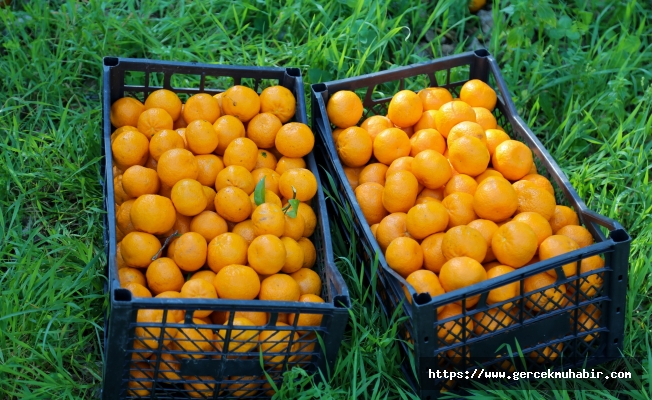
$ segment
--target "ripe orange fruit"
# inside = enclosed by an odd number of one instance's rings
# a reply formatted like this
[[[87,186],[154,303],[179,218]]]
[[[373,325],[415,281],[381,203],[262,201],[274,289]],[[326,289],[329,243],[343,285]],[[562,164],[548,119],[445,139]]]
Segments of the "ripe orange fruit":
[[[214,130],[217,134],[218,140],[218,144],[214,152],[219,155],[223,155],[226,149],[231,142],[236,139],[245,137],[245,128],[242,122],[234,116],[228,115],[223,115],[214,122],[213,127]]]
[[[207,243],[203,236],[195,232],[187,232],[175,240],[175,249],[173,257],[175,262],[181,270],[188,272],[193,272],[201,268],[206,263],[207,253]]]
[[[292,92],[288,89],[279,85],[266,87],[260,94],[261,113],[270,113],[276,116],[282,123],[286,123],[295,115],[296,109],[296,100]]]
[[[195,157],[190,151],[183,149],[171,149],[162,154],[158,161],[157,172],[162,183],[170,187],[182,179],[197,179],[199,173],[199,169],[197,161]]]
[[[547,273],[543,272],[536,275],[525,278],[524,283],[525,306],[536,312],[543,310],[548,311],[558,307],[562,300],[566,292],[566,288],[563,284],[540,291],[543,288],[555,284],[555,278]],[[529,293],[535,291],[537,293]]]
[[[360,167],[366,164],[371,157],[373,151],[371,138],[367,132],[363,129],[355,126],[342,130],[338,138],[336,144],[337,153],[344,165],[351,167]]]
[[[289,122],[282,126],[277,132],[275,140],[275,148],[284,156],[296,158],[305,156],[311,152],[314,146],[314,134],[308,126],[302,123],[296,122]]]
[[[421,242],[424,258],[424,268],[433,272],[439,273],[443,264],[447,261],[442,252],[441,246],[445,233],[441,232],[427,237]]]
[[[589,231],[585,228],[581,226],[577,225],[566,225],[558,230],[555,234],[560,235],[566,236],[574,240],[579,246],[581,248],[589,246],[594,243],[593,237]]]
[[[219,298],[229,299],[254,300],[260,292],[260,282],[257,273],[250,267],[243,265],[234,263],[223,267],[217,273],[214,279],[213,284],[217,291]]]
[[[216,273],[210,270],[201,270],[192,274],[189,280],[196,279],[203,279],[212,284],[214,279],[216,275]]]
[[[355,194],[356,198],[368,224],[370,225],[381,222],[380,221],[389,214],[383,205],[382,198],[384,189],[381,184],[373,182],[368,182],[358,186],[355,190]]]
[[[283,204],[281,200],[276,193],[273,192],[267,189],[265,191],[265,199],[264,203],[267,203],[277,205],[277,206],[282,208]],[[255,194],[251,193],[249,197],[250,197],[251,205],[251,210],[255,210],[258,206],[255,202]]]
[[[387,117],[396,125],[403,128],[412,126],[421,118],[423,111],[423,104],[420,96],[414,92],[409,90],[401,90],[393,96],[389,103]]]
[[[502,174],[506,179],[514,181],[520,179],[529,174],[533,164],[532,151],[524,144],[515,140],[506,140],[498,145],[495,149],[492,159],[493,168]]]
[[[339,128],[345,129],[346,128],[357,125],[363,113],[363,104],[357,94],[351,91],[342,90],[333,94],[329,99],[327,103],[327,114],[329,121]]]
[[[239,119],[241,122],[245,123],[251,120],[255,115],[259,113],[261,104],[258,94],[250,88],[236,84],[224,92],[222,96],[222,108],[225,114],[232,115]]]
[[[183,120],[189,125],[198,120],[202,120],[208,123],[212,124],[221,116],[220,107],[216,99],[211,95],[204,93],[198,93],[188,98],[183,108]]]
[[[150,291],[144,286],[134,282],[131,282],[124,285],[123,284],[123,288],[129,290],[132,294],[133,297],[138,298],[151,298],[152,296]]]
[[[438,189],[445,185],[446,183],[451,177],[452,172],[449,163],[443,155],[435,150],[429,149],[422,151],[415,156],[412,165],[412,171],[418,182],[427,188],[432,189]]]
[[[290,324],[294,324],[296,320],[296,327],[301,327],[320,326],[322,321],[323,315],[321,314],[306,314],[304,313],[300,314],[290,313],[288,316],[288,320]],[[299,297],[299,302],[306,303],[324,303],[323,299],[317,295],[311,294],[304,294]]]
[[[264,149],[259,149],[257,159],[256,165],[254,169],[267,168],[273,170],[275,170],[277,166],[277,160],[275,156],[270,152]]]
[[[144,104],[144,109],[159,108],[164,109],[171,117],[173,121],[178,120],[181,114],[182,103],[176,93],[166,89],[159,89],[149,94]]]
[[[149,146],[148,137],[137,131],[129,130],[123,132],[116,137],[111,146],[113,157],[117,165],[123,170],[134,165],[144,165],[149,155]]]
[[[447,144],[449,148],[453,142],[460,138],[464,136],[474,137],[480,140],[483,144],[487,145],[485,131],[482,126],[475,122],[468,121],[464,121],[457,124],[450,129],[449,134],[447,138]]]
[[[463,136],[449,145],[449,159],[453,167],[457,172],[475,177],[485,171],[491,158],[488,150],[485,144],[477,138],[469,136]]]
[[[439,276],[440,282],[446,293],[478,283],[487,279],[487,274],[485,270],[479,262],[469,257],[455,257],[447,261],[441,268]],[[477,304],[480,295],[466,298],[466,307],[467,309]],[[461,300],[455,303],[461,305]]]
[[[215,379],[211,376],[200,376],[196,378],[200,381],[195,381],[195,377],[192,377],[193,380],[183,384],[183,389],[185,393],[189,396],[193,398],[206,398],[210,396],[214,391],[215,387],[215,383],[211,382]]]
[[[498,227],[493,221],[482,219],[478,219],[469,223],[467,226],[476,230],[482,235],[486,242],[487,246],[487,251],[485,257],[481,262],[486,263],[492,261],[496,259],[491,248],[491,243],[494,235],[498,228]]]
[[[280,194],[279,187],[280,175],[273,170],[268,168],[258,168],[251,171],[251,175],[256,185],[261,179],[265,178],[265,188],[278,196]]]
[[[203,328],[188,327],[186,328],[179,328],[175,337],[174,347],[184,352],[178,354],[178,357],[183,358],[199,359],[205,357],[204,352],[214,350],[211,342],[213,339],[213,333],[211,329]],[[196,316],[201,311],[195,311],[195,317],[192,320],[192,324],[197,325],[206,325],[206,322],[199,317]],[[193,281],[189,281],[185,284],[189,282],[205,282],[202,280],[197,280]],[[198,384],[191,384],[197,389]],[[185,298],[189,296],[181,296]],[[209,377],[208,379],[213,379]]]
[[[421,129],[414,134],[410,139],[411,147],[410,156],[414,157],[421,152],[428,149],[433,150],[441,154],[443,154],[446,148],[446,143],[443,137],[434,129]]]
[[[195,280],[190,280],[185,282],[180,292],[182,298],[194,298],[213,299],[217,299],[218,297],[215,287],[203,279],[197,279]],[[212,311],[208,310],[195,310],[193,316],[193,322],[196,323],[195,318],[203,318],[209,316]],[[207,336],[207,338],[212,338],[212,334],[211,336]],[[177,343],[181,348],[181,345],[178,341]]]
[[[144,105],[137,99],[129,97],[124,97],[117,100],[112,104],[110,112],[110,120],[112,125],[116,128],[120,128],[124,126],[130,126],[135,127],[138,122],[138,118],[144,109]]]
[[[511,315],[497,308],[492,308],[483,313],[475,314],[473,317],[476,323],[474,331],[477,335],[481,335],[485,333],[492,332],[505,328],[512,324],[514,321]]]
[[[405,280],[413,287],[417,294],[428,293],[432,298],[445,293],[444,289],[442,287],[436,274],[428,270],[417,270],[409,275]],[[404,287],[405,294],[409,302],[412,303],[412,296],[410,296],[408,288]],[[443,306],[437,309],[438,312],[442,310]]]
[[[318,274],[314,271],[310,269],[306,268],[302,268],[297,271],[289,275],[296,281],[299,286],[301,295],[309,294],[318,295],[321,293],[322,283],[320,278]]]
[[[526,181],[530,182],[543,189],[544,189],[554,196],[555,194],[554,189],[550,181],[545,177],[535,173],[529,174],[523,177],[520,181]]]
[[[317,191],[317,182],[315,176],[310,170],[302,168],[296,168],[284,172],[279,179],[279,192],[287,199],[292,199],[294,195],[294,191],[296,191],[296,199],[307,202],[313,198]]]
[[[197,180],[204,186],[215,186],[216,178],[219,172],[224,169],[224,165],[221,159],[213,154],[206,154],[204,155],[199,155],[195,156],[198,166],[198,175]]]
[[[552,230],[548,221],[540,214],[536,212],[524,212],[516,215],[512,220],[515,221],[522,222],[530,226],[535,233],[537,237],[537,242],[538,246],[547,238],[552,235]]]
[[[274,274],[262,280],[259,297],[260,300],[279,301],[298,301],[301,295],[299,285],[293,278],[288,275],[282,274]]]
[[[173,121],[171,116],[163,108],[151,108],[143,111],[138,118],[137,129],[149,139],[157,132],[166,129],[173,130]]]
[[[441,246],[442,253],[447,260],[457,257],[469,257],[480,263],[484,260],[487,250],[487,244],[485,239],[480,232],[473,228],[463,225],[450,228],[444,235]]]
[[[285,246],[286,254],[286,259],[281,271],[287,274],[293,273],[301,269],[303,265],[304,261],[304,253],[302,247],[298,245],[297,241],[291,238],[287,237],[282,237],[281,240]]]
[[[264,234],[255,238],[249,246],[247,252],[249,265],[259,274],[266,275],[270,275],[278,273],[283,267],[285,263],[287,254],[283,242],[276,236],[269,234]]]
[[[435,123],[436,110],[425,110],[419,120],[412,126],[413,134],[421,130],[427,129],[431,129],[436,130],[436,121]],[[413,135],[408,135],[411,136]]]
[[[449,216],[448,228],[450,228],[461,225],[465,225],[478,218],[474,210],[473,204],[474,202],[474,196],[467,193],[457,192],[445,197],[442,201],[442,205],[447,209]]]
[[[506,141],[510,140],[510,137],[503,131],[496,129],[486,129],[485,132],[486,140],[486,144],[489,151],[492,156],[494,155],[496,147],[502,143]],[[483,110],[485,108],[478,108]]]
[[[171,194],[171,199],[177,212],[183,215],[190,216],[194,216],[202,212],[206,208],[207,200],[204,194],[203,186],[198,181],[191,179],[182,179],[173,186]]]
[[[299,344],[299,334],[288,330],[276,330],[272,329],[262,331],[259,336],[260,350],[265,354],[275,354],[273,355],[264,355],[263,358],[268,365],[273,365],[277,368],[281,368],[283,362],[288,358],[287,362],[291,362],[294,356],[290,356],[289,359],[287,354],[291,354],[297,351]],[[284,327],[288,327],[288,324],[281,322],[277,322],[275,326]],[[291,349],[287,350],[290,345],[291,335],[294,344]]]
[[[504,178],[502,174],[492,168],[487,168],[484,172],[479,175],[475,177],[475,179],[478,184],[478,185],[486,179],[490,177],[497,177]]]
[[[233,165],[225,168],[218,173],[215,182],[214,182],[216,190],[220,190],[231,186],[236,187],[244,191],[248,195],[254,192],[256,183],[254,180],[253,176],[245,167],[237,165]]]
[[[577,213],[569,207],[560,205],[556,205],[555,210],[553,216],[549,220],[553,233],[555,233],[565,226],[570,225],[579,225],[579,219]]]
[[[474,195],[478,185],[474,178],[464,174],[458,174],[453,176],[452,176],[448,182],[445,186],[444,192],[444,196],[447,196],[453,193],[462,192]]]
[[[444,198],[444,188],[442,187],[437,189],[433,189],[425,188],[420,191],[418,196],[417,197],[417,203],[421,199],[427,198],[431,198],[437,200],[441,202]]]
[[[581,313],[579,315],[577,319],[577,324],[579,325],[578,332],[586,332],[600,327],[599,325],[601,321],[601,310],[593,304],[587,304],[586,306],[580,308]],[[599,336],[599,333],[592,333],[584,336],[583,340],[586,342],[591,342],[595,337]],[[574,317],[571,317],[571,324],[575,323]]]
[[[247,262],[247,250],[249,245],[243,237],[235,233],[226,232],[217,236],[210,241],[207,248],[207,262],[209,267],[213,272],[217,273],[227,266],[232,264],[245,265]]]
[[[280,176],[286,171],[290,169],[297,168],[306,168],[306,164],[304,158],[294,158],[282,156],[278,161],[277,166],[275,170]]]
[[[497,102],[497,96],[495,91],[483,81],[477,79],[473,79],[464,84],[460,92],[460,99],[473,107],[482,107],[487,109],[492,112]]]
[[[411,145],[410,140],[407,134],[398,128],[388,128],[377,135],[373,142],[373,154],[378,161],[384,164],[389,165],[398,158],[408,156],[411,150]]]
[[[176,211],[176,218],[174,223],[171,229],[164,233],[163,236],[168,236],[172,235],[176,230],[179,235],[186,233],[190,231],[190,226],[192,219],[191,217],[182,215]]]
[[[126,169],[122,177],[122,184],[124,192],[130,197],[135,198],[145,194],[157,194],[160,188],[160,183],[156,171],[139,165],[135,165]]]
[[[225,166],[231,166],[235,165],[244,167],[249,171],[253,170],[256,164],[258,156],[258,149],[255,143],[251,140],[247,138],[236,138],[228,145],[224,153],[223,161]]]
[[[384,186],[385,182],[385,178],[388,168],[387,166],[381,163],[373,163],[369,164],[362,169],[358,177],[359,184],[361,185],[365,183],[374,182]]]
[[[407,230],[407,214],[402,212],[392,213],[381,220],[376,232],[378,244],[384,252],[392,241],[396,238],[405,236],[408,237],[410,236]]]
[[[516,192],[510,183],[506,180],[502,178],[491,177],[484,180],[479,184],[473,197],[473,207],[478,216],[481,218],[490,220],[494,222],[500,222],[512,216],[518,207],[518,198]]]
[[[364,120],[360,126],[363,129],[367,131],[373,141],[378,134],[379,133],[386,129],[394,127],[394,124],[387,117],[379,115],[374,115]]]
[[[123,259],[128,266],[138,268],[145,268],[152,262],[152,258],[158,253],[161,248],[161,243],[154,235],[143,232],[131,232],[124,237],[121,243],[121,251]]]
[[[544,189],[528,181],[518,181],[512,185],[516,191],[518,204],[517,213],[528,212],[536,212],[542,215],[548,221],[554,214],[556,204],[554,196]]]
[[[408,156],[398,158],[392,162],[386,172],[386,177],[396,172],[401,171],[405,171],[412,172],[412,163],[415,158]]]
[[[316,261],[317,256],[315,246],[307,237],[303,237],[297,241],[297,242],[302,249],[304,254],[304,260],[302,268],[312,268]]]
[[[490,291],[487,297],[487,304],[493,304],[500,303],[518,296],[520,291],[519,281],[516,281],[497,288]],[[492,279],[512,272],[516,270],[511,267],[503,265],[498,265],[487,270],[487,279]],[[508,309],[511,302],[503,306],[503,309]]]
[[[475,110],[468,104],[461,101],[452,101],[442,105],[435,116],[436,129],[444,138],[448,138],[449,130],[459,123],[466,121],[476,122]]]
[[[204,120],[198,119],[189,123],[185,131],[185,136],[189,150],[196,154],[210,154],[216,149],[219,141],[217,134],[212,124]]]
[[[530,261],[537,251],[537,236],[530,226],[522,222],[515,221],[511,221],[498,228],[493,237],[492,242],[492,250],[497,259],[504,265],[510,266],[514,268],[519,268],[525,265]]]
[[[144,286],[147,284],[145,276],[141,271],[135,268],[129,267],[125,267],[118,270],[119,280],[121,287],[129,283],[137,283]]]
[[[284,231],[282,237],[288,237],[293,239],[297,241],[302,237],[305,227],[305,222],[304,218],[298,215],[293,218],[286,214],[284,217],[285,222],[284,227]]]
[[[269,234],[279,237],[283,235],[285,227],[285,216],[280,206],[269,203],[263,203],[254,209],[251,217],[254,227],[254,235],[259,236]]]
[[[169,199],[157,195],[147,194],[139,197],[133,203],[130,213],[131,221],[135,229],[141,231],[156,235],[165,233],[173,227],[176,217],[176,213],[172,203]]]
[[[180,291],[184,283],[184,277],[179,268],[172,259],[164,257],[152,262],[148,267],[146,272],[147,284],[151,292],[155,295],[168,291]]]
[[[484,130],[493,129],[497,128],[497,123],[496,119],[491,112],[487,109],[483,107],[472,107],[476,115],[476,122],[481,125]]]
[[[351,188],[354,190],[358,187],[359,183],[358,179],[359,177],[359,173],[361,172],[362,168],[363,167],[354,168],[348,167],[344,167],[344,172],[347,178],[347,180]]]
[[[458,304],[452,303],[447,305],[437,314],[437,321],[442,321],[459,315],[461,317],[442,324],[438,322],[437,331],[438,338],[449,344],[462,341],[464,337],[470,338],[471,333],[474,329],[474,323],[473,319],[468,317],[464,318],[462,316],[463,310]]]
[[[152,137],[149,144],[149,151],[152,159],[158,161],[160,157],[165,151],[176,148],[185,149],[185,141],[177,131],[165,129],[157,132]]]
[[[246,220],[236,224],[232,229],[232,233],[236,234],[240,236],[244,239],[248,246],[253,240],[255,236],[253,229],[253,223],[250,218]],[[210,259],[210,242],[209,244],[209,261]],[[245,258],[246,261],[246,255]]]
[[[181,113],[178,119],[174,121],[173,125],[173,129],[175,130],[182,129],[187,127],[187,123],[186,122],[183,118],[183,114],[184,106],[182,103],[181,112]]]
[[[243,329],[231,329],[229,333],[226,329],[220,329],[217,334],[217,340],[216,347],[222,351],[231,353],[248,352],[257,347],[258,341],[259,331],[251,329],[247,330]],[[246,318],[242,317],[234,317],[232,324],[234,326],[256,326],[253,322]],[[230,332],[229,345],[226,345],[226,339]]]
[[[274,147],[276,135],[279,130],[282,126],[282,123],[278,117],[271,113],[260,113],[252,118],[247,125],[246,132],[246,136],[256,144],[258,148],[269,148]]]
[[[303,217],[304,221],[304,230],[303,237],[311,237],[316,227],[317,220],[316,219],[316,215],[313,209],[309,205],[304,203],[300,203],[298,208],[297,217],[299,216]]]
[[[437,110],[443,105],[453,100],[451,93],[447,89],[443,88],[434,88],[431,87],[422,89],[418,92],[418,96],[421,98],[424,110]]]
[[[545,239],[541,244],[539,248],[539,257],[541,260],[545,260],[579,249],[580,247],[574,240],[569,237],[559,234],[555,234]],[[573,276],[577,274],[577,262],[572,262],[562,266],[564,273],[567,277]],[[556,278],[558,276],[554,268],[550,270],[546,271],[546,273]]]
[[[386,210],[391,213],[402,212],[407,212],[414,205],[418,191],[418,183],[417,179],[412,173],[405,171],[399,171],[386,178],[386,182],[382,196],[382,203]]]
[[[226,220],[232,222],[239,222],[243,221],[249,217],[251,213],[251,204],[248,194],[239,188],[232,186],[228,186],[219,190],[215,198],[215,208],[217,213]]]
[[[401,276],[406,277],[415,271],[419,270],[423,264],[423,250],[417,241],[409,237],[397,237],[390,243],[385,252],[385,257],[388,265]]]
[[[228,231],[228,227],[226,221],[216,213],[212,211],[204,211],[193,217],[190,223],[190,231],[198,233],[205,238],[208,243],[214,238]]]
[[[593,297],[602,286],[603,280],[599,274],[595,273],[587,276],[581,280],[580,289],[582,293],[588,297]],[[589,257],[582,260],[580,266],[580,274],[582,275],[588,272],[603,268],[605,264],[604,260],[602,259],[600,255],[594,255],[596,256]]]
[[[448,225],[449,217],[447,209],[438,201],[433,201],[422,204],[413,206],[407,213],[407,217],[406,226],[410,236],[418,240],[424,239],[429,236],[436,233],[445,231]]]

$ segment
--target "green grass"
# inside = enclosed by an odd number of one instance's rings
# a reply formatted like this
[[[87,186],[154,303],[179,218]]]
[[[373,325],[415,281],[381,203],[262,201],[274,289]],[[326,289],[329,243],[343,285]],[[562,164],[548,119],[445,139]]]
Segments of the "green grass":
[[[0,398],[94,398],[100,393],[102,369],[103,310],[106,305],[103,287],[102,191],[99,183],[102,56],[113,56],[271,66],[299,66],[307,84],[383,70],[441,56],[443,44],[462,52],[476,35],[498,60],[520,113],[555,158],[590,209],[620,221],[632,236],[624,347],[624,355],[650,360],[652,226],[652,187],[649,182],[652,159],[652,71],[652,10],[644,1],[569,1],[565,4],[546,0],[497,1],[493,8],[494,26],[490,36],[477,31],[481,21],[467,13],[461,1],[422,2],[405,0],[380,2],[344,0],[321,3],[308,0],[269,5],[263,2],[95,1],[16,2],[0,14]],[[338,263],[349,284],[353,306],[345,339],[331,379],[315,385],[312,378],[296,370],[286,377],[304,388],[302,392],[287,384],[278,397],[365,398],[416,398],[398,371],[397,320],[382,316],[371,292],[359,278],[360,265],[353,265],[351,249],[335,236]],[[475,393],[486,398],[619,398],[627,387],[620,382],[608,392],[502,392],[497,387]],[[636,370],[643,382],[643,390],[628,395],[638,399],[650,399],[650,361]],[[547,382],[541,387],[562,388],[558,382]]]

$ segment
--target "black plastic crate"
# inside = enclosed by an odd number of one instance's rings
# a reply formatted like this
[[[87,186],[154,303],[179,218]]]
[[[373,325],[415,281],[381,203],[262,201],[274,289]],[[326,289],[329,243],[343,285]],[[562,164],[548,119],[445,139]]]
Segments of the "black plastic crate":
[[[583,364],[592,365],[619,357],[622,349],[630,237],[620,224],[588,209],[552,157],[517,113],[495,59],[484,49],[432,61],[342,80],[312,85],[312,127],[318,139],[316,154],[320,163],[323,183],[333,180],[328,206],[343,235],[357,246],[358,261],[364,265],[366,278],[376,279],[377,297],[387,315],[407,316],[401,330],[401,350],[404,356],[402,369],[411,385],[425,398],[436,397],[440,391],[455,388],[458,382],[441,379],[425,379],[417,375],[427,373],[426,367],[450,370],[469,370],[480,364],[487,370],[511,371],[514,366],[507,359],[513,357],[522,371],[517,349],[521,348],[528,371],[575,367]],[[384,115],[393,94],[402,89],[419,90],[426,87],[444,87],[457,94],[464,83],[472,79],[480,79],[493,87],[499,98],[493,114],[511,138],[522,141],[532,150],[538,173],[549,178],[555,190],[557,203],[572,206],[595,240],[593,245],[544,261],[520,268],[511,273],[432,298],[427,294],[419,294],[399,275],[389,268],[356,200],[336,151],[325,106],[331,95],[340,90],[354,91],[361,97],[365,110],[363,118],[373,115]],[[605,261],[604,267],[580,275],[565,277],[561,265],[587,258],[599,254]],[[520,295],[502,303],[487,305],[487,296],[490,290],[520,280]],[[552,269],[557,272],[556,282],[539,290],[525,293],[523,279]],[[463,314],[437,321],[437,308],[457,301],[462,303]],[[467,311],[464,303],[473,296],[480,296],[478,304]],[[354,231],[347,231],[344,219],[353,220]],[[543,308],[534,312],[530,307],[537,300]],[[407,301],[403,287],[408,287],[412,302]],[[506,319],[499,311],[509,314]]]
[[[307,167],[316,175],[319,190],[311,203],[317,217],[317,227],[311,239],[317,250],[317,261],[314,268],[322,280],[322,297],[326,303],[313,303],[231,300],[132,298],[131,292],[120,287],[116,262],[116,233],[112,161],[110,141],[111,129],[109,114],[111,104],[123,96],[134,96],[142,101],[154,90],[165,88],[184,96],[202,92],[216,94],[235,84],[246,85],[259,92],[267,86],[281,85],[291,90],[298,101],[294,121],[307,123],[302,78],[299,69],[231,66],[106,57],[103,68],[103,153],[105,157],[102,171],[106,210],[104,240],[108,260],[106,270],[108,281],[105,287],[110,299],[110,307],[105,321],[103,398],[155,398],[159,399],[182,398],[265,398],[271,395],[268,376],[279,388],[283,380],[282,372],[296,365],[312,373],[320,369],[325,376],[332,370],[347,322],[350,304],[348,290],[334,263],[326,208],[316,163],[312,153],[306,156]],[[285,327],[274,327],[281,313],[306,313],[323,315],[321,325],[309,331],[299,330],[296,324]],[[234,311],[256,311],[269,313],[268,325],[233,329]],[[182,323],[137,323],[137,312],[147,309],[161,311],[165,322],[168,314],[177,310],[186,311]],[[195,310],[210,310],[214,312],[231,312],[228,320],[222,325],[213,324],[203,325],[193,323],[192,317]],[[266,341],[270,348],[262,355],[257,344],[248,339],[266,330],[276,331]],[[176,332],[184,333],[173,338]],[[201,347],[202,353],[194,351]]]

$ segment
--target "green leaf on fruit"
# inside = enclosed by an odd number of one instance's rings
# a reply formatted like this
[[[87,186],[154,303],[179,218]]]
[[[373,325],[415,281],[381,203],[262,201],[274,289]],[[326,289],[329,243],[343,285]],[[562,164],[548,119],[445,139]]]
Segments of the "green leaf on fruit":
[[[262,204],[265,203],[265,177],[263,176],[264,177],[260,180],[256,186],[254,193],[254,201],[257,207],[258,206]]]
[[[300,202],[298,199],[291,199],[287,202],[289,202],[290,207],[286,213],[290,218],[296,218]]]

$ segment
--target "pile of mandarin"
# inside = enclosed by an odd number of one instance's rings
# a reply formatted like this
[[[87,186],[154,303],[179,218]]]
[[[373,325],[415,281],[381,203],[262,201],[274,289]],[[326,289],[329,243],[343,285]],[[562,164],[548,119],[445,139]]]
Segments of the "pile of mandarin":
[[[259,94],[247,87],[238,85],[214,96],[199,92],[183,103],[174,92],[164,89],[153,91],[143,102],[126,96],[114,102],[111,108],[111,123],[115,129],[111,136],[117,233],[117,262],[120,284],[136,297],[228,299],[271,301],[321,302],[321,277],[312,269],[316,260],[316,249],[309,239],[316,227],[316,216],[309,202],[317,192],[317,181],[303,158],[313,149],[314,135],[307,125],[291,121],[295,113],[296,100],[291,91],[281,86],[268,87]],[[181,357],[202,358],[205,351],[213,350],[212,339],[221,351],[226,332],[190,328],[166,329],[164,345],[185,352]],[[283,352],[290,342],[290,332],[273,330],[233,330],[229,352],[247,352],[259,348],[264,352]],[[159,345],[159,328],[137,328],[134,346],[141,361],[146,360]],[[270,318],[266,312],[235,312],[233,326],[265,326]],[[321,315],[279,314],[277,327],[297,322],[297,326],[320,326]],[[225,324],[229,313],[199,310],[193,313],[193,325]],[[158,323],[163,322],[163,310],[143,309],[138,312],[137,322]],[[166,379],[178,379],[178,360],[168,354]],[[166,323],[184,323],[185,311],[174,310],[167,313]],[[279,361],[270,356],[270,362]]]
[[[553,186],[547,178],[537,173],[531,150],[524,144],[511,138],[498,124],[493,112],[498,100],[495,91],[481,80],[470,80],[462,86],[458,99],[445,88],[427,88],[420,91],[401,90],[391,98],[386,116],[374,115],[360,123],[364,110],[361,100],[353,91],[338,91],[327,102],[327,116],[334,127],[333,138],[339,157],[362,212],[390,267],[404,278],[419,293],[428,293],[433,297],[512,272],[521,267],[590,245],[594,242],[591,233],[579,224],[578,216],[571,208],[556,204]],[[513,323],[513,313],[519,309],[507,301],[521,294],[518,281],[489,292],[487,304],[504,303],[470,320],[466,330],[477,335],[503,328]],[[559,284],[528,298],[525,305],[532,313],[566,305],[572,289]],[[564,272],[567,277],[604,267],[604,261],[599,255],[564,265]],[[531,292],[555,284],[555,269],[524,279],[524,292]],[[439,327],[439,339],[452,343],[460,340],[462,327],[455,319]],[[600,276],[595,273],[582,282],[581,291],[587,296],[593,296],[602,283]],[[463,313],[460,301],[438,309],[438,320],[447,319]],[[479,295],[466,300],[466,308],[471,309],[478,303]],[[586,317],[581,329],[591,329],[596,323]],[[408,302],[413,301],[405,287]],[[591,318],[599,318],[599,309]]]

